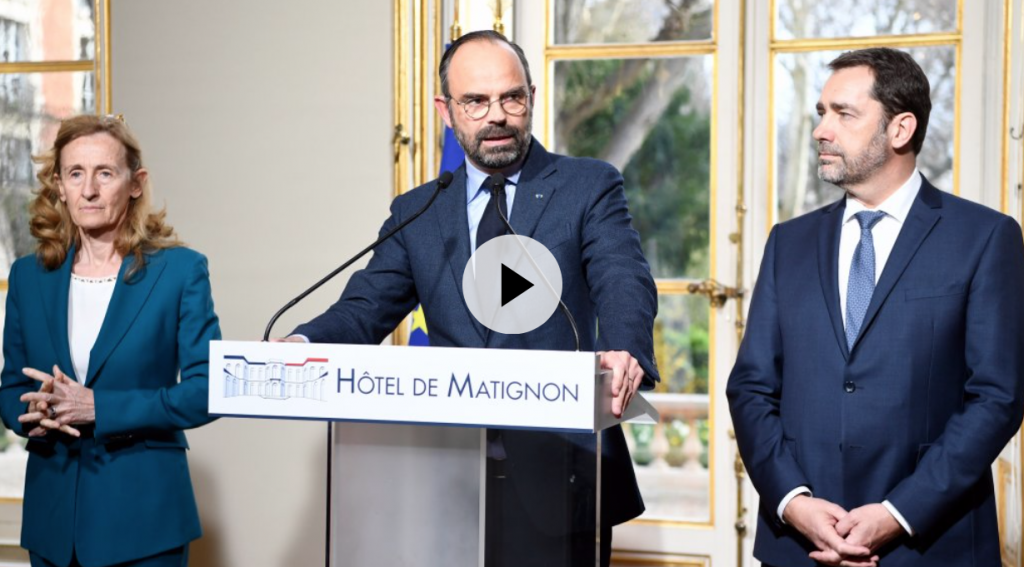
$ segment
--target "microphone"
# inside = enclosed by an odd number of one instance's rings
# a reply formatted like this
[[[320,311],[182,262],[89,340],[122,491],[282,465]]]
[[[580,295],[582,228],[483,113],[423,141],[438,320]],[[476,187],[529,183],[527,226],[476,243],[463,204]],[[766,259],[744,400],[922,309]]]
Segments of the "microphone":
[[[374,242],[309,288],[293,299],[273,315],[265,330],[263,341],[268,341],[273,327],[279,317],[295,305],[366,254],[391,237],[403,228],[415,220],[431,206],[441,192],[453,182],[455,176],[449,171],[443,171],[436,181],[436,188],[427,203],[419,210],[397,226],[381,236]]]
[[[494,197],[493,202],[499,216],[508,230],[512,234],[530,262],[535,271],[539,274],[548,291],[558,300],[559,307],[570,325],[574,335],[576,352],[580,352],[580,342],[578,326],[564,302],[557,295],[553,287],[539,267],[529,251],[519,238],[519,236],[512,227],[500,206],[500,200],[503,196],[506,180],[505,176],[500,172],[489,176],[485,182]]]

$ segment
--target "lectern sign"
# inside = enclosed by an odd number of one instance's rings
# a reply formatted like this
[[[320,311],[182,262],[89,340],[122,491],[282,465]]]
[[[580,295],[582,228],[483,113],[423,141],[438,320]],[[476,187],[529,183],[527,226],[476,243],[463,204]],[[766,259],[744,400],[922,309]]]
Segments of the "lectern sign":
[[[597,375],[596,354],[558,351],[378,346],[217,341],[210,343],[210,413],[216,415],[411,423],[424,424],[535,428],[592,432],[602,428],[594,394],[605,392]]]

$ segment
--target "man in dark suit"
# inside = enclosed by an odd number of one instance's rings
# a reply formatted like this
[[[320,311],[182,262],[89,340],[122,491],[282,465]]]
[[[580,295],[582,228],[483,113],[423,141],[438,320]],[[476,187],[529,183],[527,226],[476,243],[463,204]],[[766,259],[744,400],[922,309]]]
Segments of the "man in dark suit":
[[[821,121],[813,132],[819,148],[819,177],[844,189],[847,195],[832,205],[776,226],[769,237],[749,316],[749,325],[727,387],[739,448],[761,500],[754,555],[766,565],[785,565],[994,566],[1001,564],[990,465],[1018,428],[1024,406],[1024,253],[1020,228],[1011,218],[935,189],[916,169],[916,156],[923,143],[931,105],[927,77],[907,53],[876,47],[837,57],[817,106]]]
[[[535,92],[523,50],[495,32],[475,32],[461,37],[446,51],[439,68],[443,95],[434,101],[442,119],[453,129],[468,158],[451,184],[426,213],[376,250],[367,268],[353,275],[340,300],[323,314],[296,329],[292,339],[300,335],[313,342],[377,344],[419,303],[423,305],[432,345],[489,348],[574,350],[573,332],[563,315],[555,313],[539,328],[524,334],[504,334],[489,330],[471,315],[461,291],[462,275],[473,250],[487,240],[505,233],[492,196],[482,183],[490,175],[501,172],[507,179],[504,198],[497,198],[516,232],[542,242],[556,258],[562,274],[562,299],[579,324],[581,349],[601,351],[600,366],[612,370],[612,412],[620,415],[642,383],[653,384],[658,378],[653,353],[653,323],[657,308],[657,292],[628,213],[621,175],[607,163],[550,154],[530,136]],[[488,565],[594,565],[596,503],[592,499],[596,447],[593,436],[504,431],[489,438],[489,522],[494,521],[493,508],[502,507],[503,524],[499,531],[489,524],[488,537]],[[607,565],[610,552],[611,526],[640,515],[643,506],[621,428],[613,426],[602,435],[602,563]],[[432,182],[395,199],[382,233],[420,209],[435,190]]]

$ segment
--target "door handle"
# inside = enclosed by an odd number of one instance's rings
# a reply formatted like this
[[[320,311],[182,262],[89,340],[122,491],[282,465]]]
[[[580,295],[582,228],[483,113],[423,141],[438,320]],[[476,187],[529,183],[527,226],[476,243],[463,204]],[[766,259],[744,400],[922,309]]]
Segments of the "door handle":
[[[717,308],[723,307],[728,299],[734,299],[741,298],[746,294],[744,290],[726,286],[713,279],[707,279],[703,281],[690,283],[687,288],[691,294],[700,295],[707,297],[712,307]]]

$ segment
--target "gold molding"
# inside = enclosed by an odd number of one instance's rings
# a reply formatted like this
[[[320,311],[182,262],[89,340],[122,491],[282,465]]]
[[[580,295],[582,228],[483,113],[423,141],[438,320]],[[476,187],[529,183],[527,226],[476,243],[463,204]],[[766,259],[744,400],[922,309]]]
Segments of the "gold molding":
[[[781,52],[791,52],[830,51],[876,47],[911,48],[958,44],[962,41],[962,35],[958,33],[934,33],[928,34],[889,35],[856,37],[780,40],[773,40],[769,45],[771,50]]]
[[[549,45],[545,50],[546,59],[571,60],[576,59],[633,58],[641,58],[698,55],[710,55],[716,52],[717,47],[714,41],[694,41],[692,42],[661,42],[646,44],[610,44],[594,45],[590,44],[576,45]],[[717,20],[712,27],[717,28]]]
[[[413,0],[413,20],[412,24],[414,77],[413,98],[413,124],[415,128],[415,134],[412,141],[413,145],[413,165],[414,177],[412,186],[418,186],[422,184],[428,179],[427,166],[427,135],[428,131],[426,122],[427,78],[426,61],[425,4],[428,0]]]
[[[685,554],[666,552],[656,552],[636,550],[613,549],[611,557],[611,564],[617,566],[642,566],[675,567],[710,567],[712,563],[711,555],[697,554]]]
[[[1012,0],[1004,0],[1003,12],[1004,26],[1003,36],[1004,47],[1002,73],[1003,71],[1003,99],[1001,164],[1002,168],[1001,177],[1000,212],[1009,213],[1009,185],[1010,181],[1009,170],[1010,165],[1009,161],[1010,141],[1009,137],[1011,106],[1011,70],[1012,44],[1011,40],[1013,24],[1012,19]]]
[[[745,79],[746,35],[746,0],[738,0],[739,7],[737,69],[737,109],[736,190],[736,229],[729,237],[735,247],[735,289],[744,290],[744,252],[745,216],[747,208],[745,202],[745,136]],[[736,506],[734,529],[736,540],[736,557],[737,567],[743,567],[745,560],[745,537],[747,533],[746,510],[743,499],[744,489],[744,466],[737,447],[734,458],[734,471]],[[737,350],[742,340],[745,328],[745,303],[743,294],[734,298],[735,316],[734,326],[737,337]],[[730,428],[730,438],[735,437]],[[735,444],[731,442],[730,447]]]
[[[62,72],[87,72],[96,71],[97,67],[95,60],[84,60],[82,61],[47,61],[25,62],[0,63],[0,74],[33,73]],[[97,50],[98,48],[99,42],[97,42]]]
[[[111,0],[103,0],[104,43],[106,48],[103,53],[102,61],[104,96],[104,114],[108,114],[112,113],[112,68],[111,57],[112,49]]]
[[[434,57],[431,72],[433,79],[433,92],[429,95],[441,95],[440,77],[435,71],[440,63],[444,43],[442,22],[443,18],[443,0],[434,0],[434,24],[433,29]],[[444,124],[435,113],[432,113],[433,119],[433,172],[439,175],[443,152],[443,144]],[[453,27],[458,25],[457,20]]]
[[[6,292],[8,289],[8,280],[6,279],[2,279],[4,280],[0,280],[0,292]]]
[[[407,128],[410,120],[408,104],[409,83],[408,74],[408,54],[411,47],[407,23],[409,19],[409,0],[394,0],[393,31],[394,54],[393,59],[393,78],[394,98],[393,115],[396,137],[400,135],[399,128]],[[393,165],[393,196],[397,197],[408,189],[409,163],[409,152],[405,145],[398,144]],[[410,318],[406,317],[392,333],[392,344],[399,345],[408,344]]]

